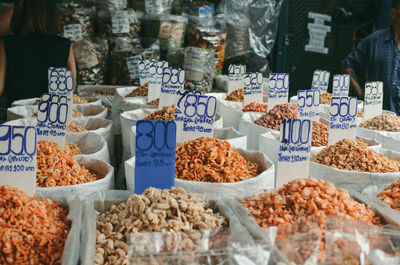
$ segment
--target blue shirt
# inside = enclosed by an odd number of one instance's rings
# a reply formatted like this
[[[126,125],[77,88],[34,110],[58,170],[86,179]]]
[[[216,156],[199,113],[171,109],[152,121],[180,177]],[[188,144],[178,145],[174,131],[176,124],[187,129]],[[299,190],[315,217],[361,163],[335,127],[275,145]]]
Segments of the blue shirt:
[[[365,73],[367,81],[383,81],[384,85],[384,95],[383,108],[389,110],[393,111],[400,115],[400,52],[394,39],[391,27],[377,31],[373,33],[364,39],[357,45],[356,49],[349,54],[342,62],[343,65],[356,71],[356,72]]]

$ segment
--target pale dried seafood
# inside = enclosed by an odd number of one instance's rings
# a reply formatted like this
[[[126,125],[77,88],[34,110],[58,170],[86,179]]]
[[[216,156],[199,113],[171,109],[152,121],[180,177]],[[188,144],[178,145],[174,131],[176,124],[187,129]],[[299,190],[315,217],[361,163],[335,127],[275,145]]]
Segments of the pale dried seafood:
[[[356,140],[343,139],[335,144],[325,148],[317,154],[312,157],[310,161],[339,169],[363,172],[381,173],[398,172],[400,171],[400,165],[399,161],[389,159],[383,155],[367,148],[367,146],[362,139]]]
[[[36,183],[37,187],[49,187],[73,185],[90,182],[103,178],[100,176],[91,172],[83,166],[78,163],[73,156],[72,153],[61,147],[56,143],[48,141],[41,141],[38,142],[37,153],[37,162]]]
[[[80,149],[76,144],[65,141],[65,143],[64,148],[68,151],[72,153],[72,155],[77,155],[81,154],[81,150]]]
[[[68,122],[67,125],[66,132],[83,132],[88,131],[85,128],[78,124],[74,122]]]
[[[400,180],[397,180],[389,186],[384,189],[385,190],[376,196],[392,208],[398,211],[400,211]]]
[[[243,102],[244,100],[244,88],[240,88],[236,90],[235,90],[228,95],[225,99],[225,100],[230,101],[239,102]]]
[[[74,94],[73,97],[73,104],[85,104],[89,103],[87,99],[77,96],[79,95]]]
[[[326,125],[322,123],[318,122],[313,122],[312,139],[312,146],[318,147],[323,146],[327,146],[328,144],[328,137],[329,127]]]
[[[326,93],[321,94],[320,99],[320,104],[324,104],[329,105],[331,104],[331,100],[333,95],[330,93],[326,92]]]
[[[174,119],[175,109],[175,105],[170,105],[172,106],[166,106],[164,107],[160,110],[158,110],[147,116],[142,120],[154,120],[169,121],[173,121]]]
[[[265,104],[253,102],[251,102],[251,103],[245,106],[242,110],[244,112],[259,112],[263,113],[267,112],[267,105]]]
[[[72,112],[72,117],[83,117],[84,115],[79,111],[75,109],[73,109]]]
[[[395,132],[400,132],[400,117],[398,117],[393,113],[384,113],[371,119],[363,122],[358,126],[360,127],[372,130],[382,131]]]
[[[100,215],[97,220],[96,241],[95,264],[128,264],[126,239],[127,235],[142,232],[160,232],[177,231],[191,232],[195,230],[217,230],[222,228],[227,225],[225,218],[218,213],[213,213],[212,209],[207,209],[204,201],[193,194],[188,194],[180,187],[169,190],[161,190],[154,188],[148,188],[140,195],[134,194],[130,196],[128,200],[117,205],[113,205],[110,210]]]
[[[215,138],[202,137],[180,145],[176,149],[176,164],[175,177],[181,179],[195,181],[220,183],[235,182],[241,181],[252,178],[258,175],[258,165],[247,160],[231,147],[229,142],[220,140]]]
[[[263,127],[275,130],[280,130],[281,121],[284,119],[296,119],[297,117],[297,107],[293,105],[289,104],[280,104],[273,107],[270,111],[262,116],[254,122],[256,124]]]
[[[147,82],[144,86],[140,86],[134,89],[128,94],[124,97],[143,97],[148,96],[148,84]]]
[[[159,104],[159,98],[156,99],[151,101],[147,103],[147,105],[158,106]]]

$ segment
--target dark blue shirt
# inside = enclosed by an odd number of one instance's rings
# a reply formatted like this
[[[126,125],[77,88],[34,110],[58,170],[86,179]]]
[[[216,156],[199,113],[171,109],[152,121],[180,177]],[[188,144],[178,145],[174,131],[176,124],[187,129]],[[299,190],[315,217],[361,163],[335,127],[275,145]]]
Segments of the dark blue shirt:
[[[354,51],[349,54],[342,62],[343,65],[356,71],[357,72],[365,73],[367,81],[383,81],[384,85],[384,97],[383,108],[389,110],[393,111],[400,115],[400,52],[397,47],[391,28],[387,28],[373,33],[359,43]]]

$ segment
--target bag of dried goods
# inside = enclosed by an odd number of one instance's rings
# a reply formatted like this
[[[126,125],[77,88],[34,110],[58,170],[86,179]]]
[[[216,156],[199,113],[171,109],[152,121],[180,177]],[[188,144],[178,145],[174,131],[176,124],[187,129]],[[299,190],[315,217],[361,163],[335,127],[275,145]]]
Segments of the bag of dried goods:
[[[82,207],[81,203],[78,198],[69,196],[63,197],[30,197],[20,190],[5,185],[0,187],[0,195],[1,197],[0,210],[3,214],[0,220],[0,225],[1,229],[0,234],[0,264],[55,264],[70,265],[77,264],[80,247],[80,234]]]
[[[88,97],[96,97],[101,99],[102,101],[102,105],[108,108],[111,108],[113,104],[114,98],[116,92],[116,88],[118,88],[121,86],[117,86],[95,85],[78,85],[78,91],[81,96]]]
[[[361,191],[368,186],[381,184],[394,181],[400,177],[400,154],[395,152],[384,149],[379,150],[379,153],[368,149],[367,145],[360,139],[356,141],[352,140],[344,139],[331,146],[325,148],[311,158],[309,170],[309,176],[319,178],[330,181],[340,188],[353,189],[357,191]]]
[[[29,98],[31,99],[27,99],[17,100],[11,103],[12,108],[13,107],[18,106],[35,105],[38,105],[40,101],[40,98]]]
[[[228,141],[233,148],[239,148],[245,150],[247,150],[247,136],[242,134],[234,128],[230,127],[231,128],[215,128],[213,131],[213,138],[215,138],[224,141]]]
[[[395,113],[384,111],[382,114],[371,119],[363,122],[357,127],[357,136],[361,136],[364,137],[378,140],[382,144],[383,148],[391,149],[396,151],[400,151],[400,117],[397,117]]]
[[[106,119],[107,117],[107,110],[104,106],[98,105],[83,105],[75,104],[73,107],[73,117],[84,117],[82,116],[94,118]]]
[[[74,94],[73,95],[73,104],[78,104],[82,106],[93,105],[101,105],[101,99],[100,99],[96,97],[79,97],[78,95]]]
[[[107,143],[108,149],[110,154],[111,164],[114,164],[115,158],[114,134],[112,121],[104,119],[94,118],[88,118],[83,117],[79,118],[75,118],[72,122],[68,123],[67,128],[67,134],[83,134],[87,131],[92,132],[99,135],[103,137]]]
[[[19,106],[11,107],[7,109],[7,121],[9,121],[19,119],[34,117],[35,113],[37,114],[38,108],[38,106],[36,105],[26,105],[24,106]]]
[[[66,142],[65,146],[73,150],[71,150],[76,158],[82,157],[87,158],[95,159],[103,161],[110,163],[110,157],[108,149],[107,144],[103,137],[91,132],[84,134],[66,134]],[[67,142],[74,145],[76,146],[67,145]]]
[[[198,233],[202,230],[220,230],[229,226],[230,230],[235,232],[237,240],[243,242],[252,242],[251,237],[226,205],[220,200],[204,200],[193,194],[188,194],[181,188],[171,188],[171,190],[161,190],[154,188],[149,188],[140,195],[136,195],[129,191],[102,191],[91,195],[89,199],[84,205],[82,229],[82,249],[80,255],[81,265],[96,264],[127,264],[127,247],[126,240],[129,234],[135,235],[140,232],[154,232],[169,231]]]
[[[244,113],[241,118],[239,124],[239,131],[244,134],[248,136],[248,146],[249,150],[258,150],[259,136],[260,134],[268,132],[272,130],[280,131],[280,126],[282,119],[297,119],[297,107],[293,105],[289,104],[281,104],[275,106],[265,114],[259,113]]]
[[[250,231],[255,238],[265,238],[269,235],[262,228],[274,226],[281,226],[301,222],[313,222],[317,221],[320,226],[322,238],[320,249],[320,260],[324,259],[325,245],[325,234],[324,226],[326,221],[329,216],[343,216],[350,219],[363,222],[375,224],[379,224],[382,222],[369,207],[352,199],[347,191],[341,189],[337,189],[331,182],[310,178],[298,179],[292,181],[280,188],[270,192],[266,191],[260,194],[244,199],[241,203],[231,198],[230,204],[234,213]],[[250,213],[252,217],[247,216]],[[255,228],[258,223],[258,229]]]
[[[123,115],[121,115],[122,133],[124,152],[124,161],[129,158],[135,155],[136,135],[136,121],[144,119],[151,120],[174,120],[174,109],[170,106],[166,106],[160,110],[150,109],[140,109],[123,113]],[[223,127],[223,121],[221,116],[217,113],[215,116],[215,120],[213,126],[214,129],[218,129]]]

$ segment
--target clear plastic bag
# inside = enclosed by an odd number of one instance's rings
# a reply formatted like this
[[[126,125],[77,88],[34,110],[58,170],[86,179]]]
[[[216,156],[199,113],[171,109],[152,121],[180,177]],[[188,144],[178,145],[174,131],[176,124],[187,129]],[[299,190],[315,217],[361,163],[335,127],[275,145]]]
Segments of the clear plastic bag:
[[[92,37],[94,33],[94,17],[96,16],[96,12],[95,8],[87,8],[72,2],[67,4],[58,6],[58,11],[60,15],[60,24],[63,31],[63,36],[70,39],[72,41],[78,41],[87,38]]]
[[[185,78],[185,89],[198,91],[203,92],[209,92],[212,90],[215,67],[214,62],[214,54],[213,50],[209,50],[200,48],[192,47],[186,47],[185,50],[184,62]]]
[[[106,10],[110,11],[117,10],[121,10],[127,8],[127,0],[96,0],[96,6],[97,10]]]
[[[157,14],[170,13],[172,9],[173,3],[175,1],[171,0],[145,0],[145,5],[146,13],[151,14]]]

